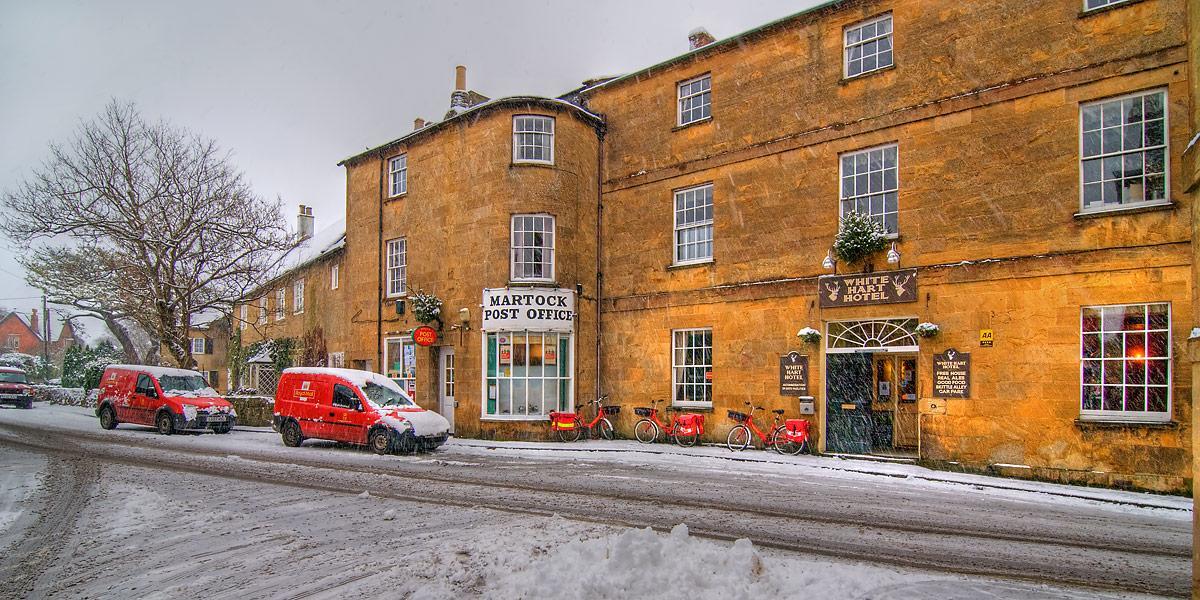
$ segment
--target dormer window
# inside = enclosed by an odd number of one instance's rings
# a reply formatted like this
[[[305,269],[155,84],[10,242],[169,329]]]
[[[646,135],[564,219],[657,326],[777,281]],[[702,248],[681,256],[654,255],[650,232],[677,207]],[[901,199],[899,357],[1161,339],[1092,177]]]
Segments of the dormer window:
[[[554,117],[527,115],[518,115],[513,118],[513,163],[531,163],[554,164]]]

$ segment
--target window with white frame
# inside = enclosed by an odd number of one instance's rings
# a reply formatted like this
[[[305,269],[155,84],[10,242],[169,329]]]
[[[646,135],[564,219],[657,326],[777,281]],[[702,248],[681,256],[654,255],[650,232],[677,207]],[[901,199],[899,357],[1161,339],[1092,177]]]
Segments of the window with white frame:
[[[573,404],[573,372],[571,356],[572,343],[571,334],[566,333],[516,331],[518,332],[486,332],[484,418],[544,418],[552,411],[567,411]]]
[[[1167,95],[1165,89],[1088,103],[1081,106],[1081,150],[1082,212],[1153,203],[1163,203],[1167,201],[1168,163],[1167,120],[1166,111]]]
[[[344,352],[332,352],[328,354],[327,366],[333,368],[345,368],[345,363]]]
[[[677,124],[681,126],[711,118],[711,76],[707,74],[700,77],[679,83],[677,87],[678,107],[678,117]]]
[[[527,115],[519,115],[513,117],[513,162],[527,162],[554,163],[554,117]]]
[[[293,284],[293,312],[297,314],[304,312],[304,278],[299,278]]]
[[[1172,357],[1170,304],[1166,303],[1138,304],[1083,307],[1081,311],[1081,418],[1102,420],[1169,421],[1171,417],[1171,361]]]
[[[403,296],[406,290],[406,238],[400,238],[387,241],[386,246],[386,287],[387,297],[392,298]]]
[[[513,215],[511,222],[511,277],[513,281],[549,281],[554,279],[555,217],[548,215]]]
[[[389,180],[389,196],[393,197],[405,194],[407,190],[407,154],[402,154],[390,159],[388,164]]]
[[[205,338],[201,337],[194,337],[189,339],[190,343],[190,354],[205,354]]]
[[[257,324],[265,324],[268,319],[268,299],[265,295],[258,299],[258,311]]]
[[[713,185],[709,183],[703,185],[674,191],[674,264],[684,264],[710,261],[713,257]]]
[[[14,350],[18,348],[20,344],[21,339],[19,334],[8,334],[6,338],[5,344],[5,348]]]
[[[1133,0],[1084,0],[1084,12],[1089,11],[1129,2]]]
[[[708,328],[674,330],[672,334],[672,362],[673,406],[710,406],[712,402],[713,358],[712,329]]]
[[[331,266],[330,278],[330,282],[331,288],[335,290],[339,288],[340,282],[339,280],[340,276],[340,265],[336,263]]]
[[[276,321],[283,320],[285,316],[286,292],[285,288],[279,288],[276,292],[276,300],[275,317]]]
[[[416,348],[410,336],[385,338],[384,353],[385,375],[398,383],[411,397],[415,397],[416,381]]]
[[[870,216],[881,224],[889,235],[898,235],[898,148],[895,144],[844,154],[840,156],[840,177],[841,183],[839,216],[843,217],[851,211]]]
[[[893,49],[892,16],[889,14],[847,27],[844,32],[845,77],[849,78],[892,66],[893,62]]]
[[[245,330],[247,326],[248,322],[249,306],[246,304],[242,304],[239,308],[239,330]]]

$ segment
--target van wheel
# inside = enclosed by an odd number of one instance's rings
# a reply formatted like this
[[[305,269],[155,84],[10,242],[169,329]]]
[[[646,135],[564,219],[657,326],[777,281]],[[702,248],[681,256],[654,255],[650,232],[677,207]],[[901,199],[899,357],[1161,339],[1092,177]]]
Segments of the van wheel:
[[[369,434],[368,444],[372,450],[377,454],[383,455],[391,453],[392,449],[392,445],[391,434],[387,429],[379,428]]]
[[[163,409],[157,416],[155,421],[158,432],[163,435],[170,435],[174,433],[174,425],[172,416],[169,411]]]
[[[117,424],[117,420],[114,411],[111,407],[107,405],[101,408],[99,417],[101,429],[110,430],[115,428]]]
[[[284,445],[290,447],[299,447],[304,440],[300,427],[296,421],[288,421],[281,426],[281,434]]]

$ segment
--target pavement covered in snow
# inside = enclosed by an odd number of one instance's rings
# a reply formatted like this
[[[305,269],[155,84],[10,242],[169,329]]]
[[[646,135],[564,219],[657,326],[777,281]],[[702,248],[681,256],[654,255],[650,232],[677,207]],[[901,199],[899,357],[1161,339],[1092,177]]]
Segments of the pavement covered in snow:
[[[1003,555],[1008,544],[1038,554],[1043,546],[1020,546],[1007,529],[991,530],[982,542],[969,507],[991,504],[988,514],[1003,521],[1029,520],[1031,540],[1046,523],[1060,523],[1052,537],[1093,537],[1097,544],[1052,549],[1068,564],[1071,554],[1097,553],[1101,570],[1106,556],[1094,546],[1144,546],[1174,565],[1190,547],[1190,499],[994,479],[942,474],[911,466],[741,452],[755,461],[730,460],[728,449],[658,447],[638,452],[626,443],[584,442],[563,447],[457,440],[433,455],[381,457],[353,449],[328,446],[285,449],[275,434],[240,430],[228,435],[160,436],[135,426],[104,433],[86,410],[40,405],[32,411],[0,410],[0,597],[231,597],[246,598],[357,597],[618,598],[749,597],[910,598],[1083,598],[1150,597],[1057,583],[1044,577],[1000,577],[953,567],[970,553]],[[803,532],[804,522],[847,511],[861,495],[861,508],[904,523],[903,535],[861,524],[842,539],[835,519]],[[917,543],[964,535],[963,557],[926,560],[855,560],[867,545],[881,546],[886,554],[919,556]],[[918,506],[958,507],[940,534],[922,531]],[[775,494],[803,485],[833,505],[828,512]],[[814,552],[777,531],[771,527],[810,534]],[[1102,529],[1126,522],[1129,529],[1106,534],[1086,528],[1096,520]],[[820,545],[847,544],[845,554]],[[646,521],[659,531],[629,526]],[[870,538],[854,547],[854,536]]]

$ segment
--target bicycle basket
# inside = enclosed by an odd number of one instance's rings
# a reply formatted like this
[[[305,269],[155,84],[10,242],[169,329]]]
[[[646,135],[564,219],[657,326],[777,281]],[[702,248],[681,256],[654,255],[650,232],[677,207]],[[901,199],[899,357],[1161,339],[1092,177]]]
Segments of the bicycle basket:
[[[633,409],[637,416],[646,417],[650,417],[652,414],[652,409],[643,407],[637,407]]]
[[[603,406],[603,413],[606,415],[614,415],[620,413],[620,406]]]
[[[733,420],[740,423],[745,422],[749,418],[747,414],[736,411],[730,410],[728,412],[728,417]]]

